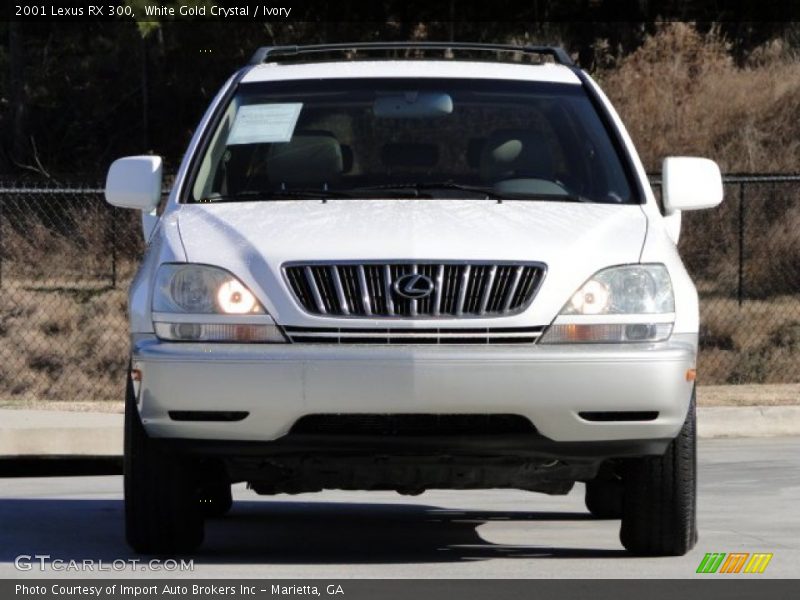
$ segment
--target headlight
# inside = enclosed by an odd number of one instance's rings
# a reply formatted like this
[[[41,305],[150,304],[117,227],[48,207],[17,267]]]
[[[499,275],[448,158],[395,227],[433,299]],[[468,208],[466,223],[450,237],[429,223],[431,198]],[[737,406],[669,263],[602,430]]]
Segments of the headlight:
[[[153,312],[201,314],[264,314],[264,309],[246,286],[230,273],[220,268],[191,264],[164,264],[158,269],[153,299]]]
[[[668,338],[671,333],[674,320],[674,296],[668,271],[664,265],[630,265],[608,268],[597,273],[580,287],[561,310],[560,314],[541,339],[541,343],[594,343],[659,341]]]
[[[565,315],[632,314],[661,314],[674,312],[674,298],[669,274],[663,265],[631,265],[611,268],[598,272],[581,287],[564,307],[560,314]]]
[[[224,269],[209,266],[192,264],[163,264],[157,272],[152,302],[152,307],[155,332],[159,338],[180,341],[285,342],[285,338],[253,294],[241,281]]]

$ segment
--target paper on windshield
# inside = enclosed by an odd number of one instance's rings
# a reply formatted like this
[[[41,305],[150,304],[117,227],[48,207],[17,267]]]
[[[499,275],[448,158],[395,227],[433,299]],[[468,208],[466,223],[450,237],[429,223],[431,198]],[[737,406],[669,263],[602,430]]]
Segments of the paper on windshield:
[[[262,104],[244,105],[239,108],[230,134],[227,143],[228,145],[262,143],[287,142],[291,140],[303,103],[282,103],[280,104]]]

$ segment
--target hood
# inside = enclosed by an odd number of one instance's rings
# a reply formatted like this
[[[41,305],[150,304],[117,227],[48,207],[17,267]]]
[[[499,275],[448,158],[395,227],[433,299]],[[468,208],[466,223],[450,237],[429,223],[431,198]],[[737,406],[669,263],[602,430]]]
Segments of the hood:
[[[394,260],[534,261],[546,263],[548,272],[536,301],[556,304],[556,313],[575,289],[596,271],[610,265],[638,262],[646,232],[646,218],[640,206],[527,201],[423,200],[347,200],[312,201],[314,200],[181,205],[178,211],[178,226],[188,261],[222,266],[237,275],[261,297],[274,316],[294,317],[298,309],[275,298],[273,284],[282,286],[281,265],[289,261]]]

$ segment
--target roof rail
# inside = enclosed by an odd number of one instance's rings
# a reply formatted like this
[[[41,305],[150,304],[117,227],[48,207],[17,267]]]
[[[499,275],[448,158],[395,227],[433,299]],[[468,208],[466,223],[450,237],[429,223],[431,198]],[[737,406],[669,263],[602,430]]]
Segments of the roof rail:
[[[294,57],[302,54],[355,51],[430,50],[455,51],[502,52],[548,56],[552,57],[555,63],[571,67],[576,65],[566,51],[562,47],[530,45],[490,44],[466,42],[362,42],[356,43],[323,44],[299,46],[267,46],[259,48],[253,55],[249,64],[256,65],[277,60],[283,57]]]

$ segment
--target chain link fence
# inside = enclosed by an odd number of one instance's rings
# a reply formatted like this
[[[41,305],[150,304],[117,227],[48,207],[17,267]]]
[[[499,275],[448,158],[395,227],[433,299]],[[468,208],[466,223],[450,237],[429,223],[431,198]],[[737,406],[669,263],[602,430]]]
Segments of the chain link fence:
[[[126,291],[143,249],[139,217],[134,211],[116,210],[105,203],[101,189],[81,187],[10,186],[0,185],[0,405],[22,401],[69,401],[118,400],[122,398],[128,350]]]
[[[703,383],[727,384],[800,382],[800,175],[740,175],[725,177],[725,200],[718,209],[685,213],[679,247],[681,255],[698,288],[701,310],[701,327],[698,378]]]
[[[102,401],[122,399],[128,352],[126,292],[143,250],[139,215],[135,211],[117,210],[105,204],[101,188],[22,186],[0,183],[0,405],[42,401]],[[800,176],[727,176],[725,201],[719,209],[684,214],[680,247],[685,263],[696,281],[701,298],[701,347],[698,376],[703,384],[784,383],[800,381]]]

